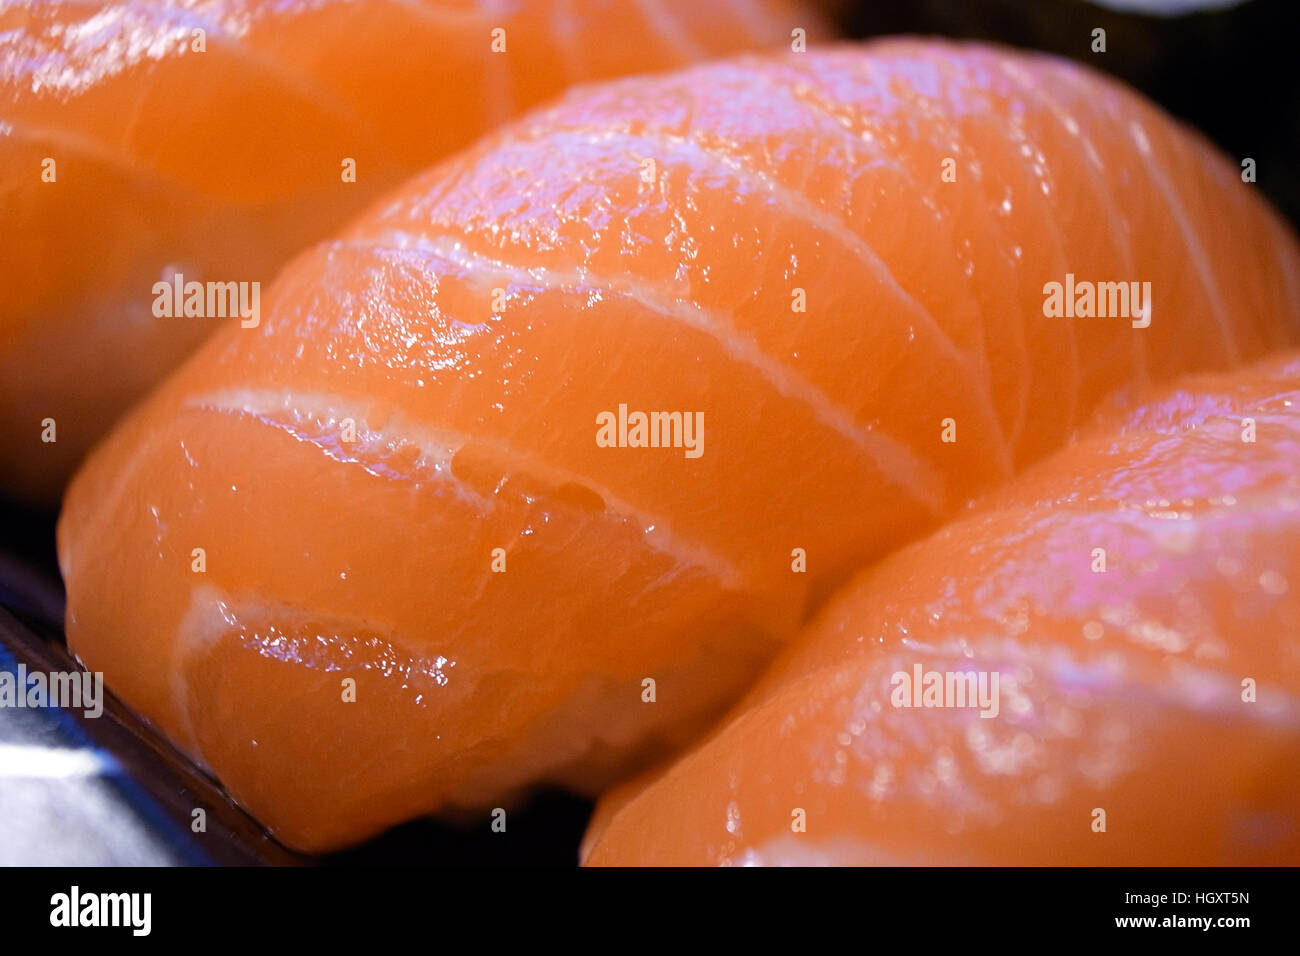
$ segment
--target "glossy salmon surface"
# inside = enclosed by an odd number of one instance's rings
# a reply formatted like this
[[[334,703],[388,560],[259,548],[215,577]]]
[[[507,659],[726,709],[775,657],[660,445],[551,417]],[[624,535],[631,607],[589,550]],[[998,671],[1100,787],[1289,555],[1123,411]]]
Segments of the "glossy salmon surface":
[[[725,53],[790,46],[796,28],[815,41],[825,33],[817,13],[779,0],[657,0],[641,4],[596,0],[407,0],[109,0],[3,0],[0,4],[0,214],[5,230],[0,317],[0,494],[46,502],[57,501],[74,466],[117,417],[218,327],[252,319],[215,301],[199,315],[155,313],[155,282],[270,282],[289,256],[335,231],[382,193],[524,110],[576,84],[607,77],[669,69]]]
[[[492,806],[545,780],[593,791],[692,739],[737,698],[816,606],[856,570],[925,534],[1071,439],[1104,398],[1193,370],[1226,368],[1295,340],[1297,246],[1285,227],[1219,154],[1124,87],[1061,61],[963,44],[894,40],[785,57],[753,57],[592,87],[521,120],[402,187],[332,239],[297,257],[267,292],[260,326],[224,330],[123,422],[73,482],[59,528],[71,647],[113,690],[214,772],[236,798],[293,847],[342,846],[421,812]],[[1129,314],[1049,315],[1046,288],[1078,282],[1150,283],[1151,295]],[[653,441],[634,416],[656,414]]]
[[[704,744],[647,784],[632,785],[606,798],[586,839],[585,862],[594,865],[1295,865],[1300,856],[1300,465],[1300,354],[1293,352],[1237,373],[1195,378],[1135,406],[1108,406],[1083,437],[930,538],[887,559],[849,585]]]

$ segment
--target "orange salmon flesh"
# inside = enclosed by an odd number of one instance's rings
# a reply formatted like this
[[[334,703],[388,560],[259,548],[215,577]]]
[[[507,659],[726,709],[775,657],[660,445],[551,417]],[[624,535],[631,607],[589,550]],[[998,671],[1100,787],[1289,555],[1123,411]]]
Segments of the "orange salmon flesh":
[[[1109,408],[1083,437],[981,502],[972,513],[868,570],[845,589],[708,740],[645,787],[632,785],[606,798],[586,839],[588,864],[1277,865],[1300,860],[1300,804],[1294,763],[1300,744],[1300,360],[1294,351],[1261,367],[1192,379],[1135,408]]]
[[[196,0],[161,4],[153,0],[0,0],[0,209],[5,228],[0,307],[0,495],[56,503],[76,463],[120,416],[212,332],[241,320],[225,308],[159,319],[151,290],[158,281],[270,282],[293,253],[335,232],[377,198],[416,172],[571,85],[627,74],[671,69],[713,56],[788,45],[794,28],[815,40],[826,35],[817,11],[779,0],[746,0],[744,17],[724,0],[659,0],[645,4],[584,0],[546,0],[493,4],[446,0]],[[57,441],[43,441],[45,419],[54,420]]]
[[[295,256],[263,294],[256,328],[228,323],[118,424],[72,481],[57,531],[71,649],[287,845],[314,852],[346,846],[417,815],[482,813],[552,783],[595,794],[696,744],[766,671],[761,686],[697,749],[650,781],[607,798],[585,849],[588,863],[1300,860],[1297,852],[1295,495],[1294,359],[1277,359],[1300,332],[1300,250],[1287,226],[1209,143],[1116,81],[1058,59],[966,43],[890,40],[728,60],[584,87],[493,132],[387,195],[339,232]],[[999,714],[940,708],[876,709],[895,671],[999,671]],[[1092,839],[1093,809],[1107,810],[1111,840]],[[1254,705],[1238,700],[1245,677],[1258,682]],[[1240,441],[1243,417],[1257,420],[1257,441]],[[1093,549],[1105,549],[1106,574],[1090,571]],[[790,830],[793,808],[806,810],[806,833]]]

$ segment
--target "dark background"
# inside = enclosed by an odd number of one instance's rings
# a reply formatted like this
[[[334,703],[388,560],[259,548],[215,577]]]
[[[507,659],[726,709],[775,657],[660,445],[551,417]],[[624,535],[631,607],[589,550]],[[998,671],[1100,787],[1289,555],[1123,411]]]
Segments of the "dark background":
[[[1133,15],[1081,0],[905,0],[901,2],[862,1],[841,3],[843,29],[854,38],[899,33],[935,34],[994,42],[1057,54],[1120,77],[1217,142],[1238,163],[1247,156],[1257,159],[1257,183],[1296,225],[1300,220],[1300,86],[1296,80],[1296,43],[1300,6],[1293,0],[1254,0],[1229,9],[1171,18]],[[1106,29],[1107,53],[1091,53],[1092,30]]]

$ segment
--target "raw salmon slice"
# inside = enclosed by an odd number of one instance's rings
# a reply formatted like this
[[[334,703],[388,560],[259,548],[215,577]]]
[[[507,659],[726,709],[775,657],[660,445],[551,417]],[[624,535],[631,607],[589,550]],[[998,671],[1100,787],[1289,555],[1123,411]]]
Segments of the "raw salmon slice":
[[[1063,443],[1107,391],[1260,354],[1294,337],[1297,246],[1223,158],[1122,87],[1062,62],[969,45],[893,42],[778,58],[752,58],[591,88],[523,120],[402,188],[340,235],[295,259],[268,293],[261,326],[222,332],[125,421],[73,482],[59,527],[71,646],[114,690],[215,772],[237,798],[292,846],[318,849],[355,841],[410,815],[454,807],[491,807],[540,780],[594,790],[695,735],[737,697],[822,597],[858,567],[912,540]],[[1046,318],[1043,286],[1067,276],[1153,282],[1152,320]],[[631,447],[636,412],[679,414],[662,447]],[[941,179],[948,156],[958,158],[956,183]],[[343,679],[356,680],[356,702],[342,700]]]
[[[996,493],[971,514],[866,572],[846,588],[705,743],[645,786],[630,786],[606,798],[584,844],[589,864],[1293,865],[1300,861],[1300,798],[1295,768],[1300,748],[1300,354],[1293,352],[1257,368],[1195,379],[1135,408],[1109,407],[1092,432]]]
[[[299,0],[277,3],[231,0],[76,2],[0,1],[0,196],[5,232],[0,311],[0,492],[55,502],[78,459],[119,415],[219,325],[234,323],[216,301],[205,316],[156,317],[154,284],[180,275],[189,282],[269,282],[288,256],[335,231],[383,192],[512,116],[580,81],[680,66],[708,56],[789,44],[795,28],[814,40],[823,35],[818,16],[781,0],[662,0],[619,4],[596,0],[535,0],[501,3],[454,0]],[[55,420],[51,444],[45,419]]]

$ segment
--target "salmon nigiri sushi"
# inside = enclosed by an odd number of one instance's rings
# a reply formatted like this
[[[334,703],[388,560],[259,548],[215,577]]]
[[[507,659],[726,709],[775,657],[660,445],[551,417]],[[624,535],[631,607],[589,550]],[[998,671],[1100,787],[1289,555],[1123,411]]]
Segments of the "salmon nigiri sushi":
[[[139,0],[0,1],[0,214],[5,227],[0,314],[0,493],[56,502],[75,463],[118,415],[219,325],[258,322],[261,289],[290,255],[337,229],[384,191],[523,110],[581,81],[681,66],[712,55],[807,42],[824,34],[816,14],[780,0],[754,0],[741,11],[724,0],[659,0],[644,5],[598,0],[534,0],[504,3],[353,0],[265,3],[231,0],[161,4]]]
[[[261,325],[223,331],[123,422],[71,485],[58,531],[70,647],[123,698],[205,766],[287,844],[313,850],[343,845],[422,812],[494,806],[542,781],[593,791],[692,739],[739,694],[827,594],[859,567],[921,536],[1065,441],[1108,393],[1254,357],[1295,339],[1297,246],[1283,225],[1218,153],[1125,88],[1069,63],[978,46],[894,41],[779,57],[742,59],[592,87],[519,121],[394,192],[338,236],[297,257],[267,293]],[[1082,289],[1113,286],[1100,310]]]
[[[1296,865],[1300,857],[1300,481],[1300,354],[1292,352],[1259,367],[1187,381],[1137,406],[1108,408],[1086,436],[997,492],[970,515],[864,573],[805,632],[705,744],[646,784],[608,796],[589,832],[584,853],[589,864]]]

